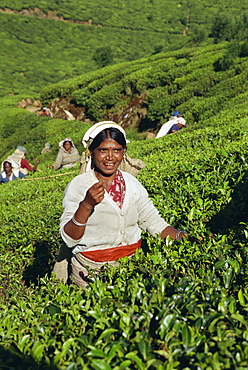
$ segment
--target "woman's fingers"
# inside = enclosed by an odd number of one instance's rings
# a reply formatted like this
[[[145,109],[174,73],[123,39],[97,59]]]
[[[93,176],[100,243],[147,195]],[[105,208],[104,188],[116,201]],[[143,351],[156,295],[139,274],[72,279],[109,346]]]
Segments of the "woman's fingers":
[[[104,188],[102,183],[100,182],[99,182],[95,184],[90,188],[89,188],[86,194],[86,198],[91,204],[94,203],[93,205],[95,205],[99,203],[103,200],[104,196]]]

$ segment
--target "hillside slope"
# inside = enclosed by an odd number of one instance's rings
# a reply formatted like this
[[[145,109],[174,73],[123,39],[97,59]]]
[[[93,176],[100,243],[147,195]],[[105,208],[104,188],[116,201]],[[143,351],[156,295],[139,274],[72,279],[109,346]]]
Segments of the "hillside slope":
[[[187,34],[187,27],[191,27],[196,24],[204,24],[208,27],[211,26],[213,17],[220,11],[225,11],[237,15],[242,11],[247,8],[247,0],[241,1],[229,0],[228,3],[224,0],[210,0],[207,2],[199,0],[192,2],[185,0],[180,1],[170,0],[146,0],[144,1],[138,0],[134,2],[129,0],[109,0],[107,4],[101,0],[95,0],[91,2],[84,0],[79,1],[75,0],[65,1],[67,0],[51,1],[26,0],[25,2],[18,0],[14,1],[8,0],[1,0],[1,10],[10,13],[12,11],[24,15],[36,17],[47,17],[52,19],[56,19],[56,15],[61,20],[69,20],[75,22],[88,22],[88,24],[96,25],[104,27],[123,28],[137,30],[151,30],[157,32],[162,32],[178,34],[183,33]]]
[[[94,121],[102,119],[112,119],[117,121],[124,127],[134,126],[140,131],[149,130],[157,130],[165,119],[167,119],[174,110],[179,110],[184,114],[189,124],[204,122],[220,112],[223,108],[232,106],[236,101],[245,102],[247,87],[247,57],[234,56],[231,60],[229,67],[219,71],[216,67],[220,60],[225,59],[229,49],[229,43],[225,42],[204,47],[181,49],[177,51],[159,54],[128,63],[111,66],[44,88],[41,92],[41,99],[45,105],[49,104],[55,116],[60,117],[63,108],[71,110],[76,116],[81,115],[83,122],[86,118]]]
[[[37,97],[41,88],[64,79],[70,78],[99,68],[107,64],[113,64],[137,59],[164,50],[174,50],[188,44],[196,31],[195,27],[200,26],[206,37],[210,35],[213,22],[217,15],[229,25],[226,15],[233,20],[241,15],[247,6],[247,0],[243,2],[229,1],[227,5],[223,0],[206,2],[201,0],[192,3],[186,0],[179,2],[174,0],[128,1],[109,1],[107,5],[101,0],[89,3],[85,1],[24,1],[17,1],[3,0],[0,5],[0,53],[1,73],[0,96],[22,93],[23,98],[33,96]],[[207,42],[213,42],[211,37]]]
[[[209,125],[214,117],[224,111],[237,111],[237,119],[246,112],[247,90],[247,57],[234,56],[227,67],[220,71],[216,66],[222,60],[227,60],[226,56],[229,51],[230,43],[224,42],[203,47],[193,48],[185,48],[177,51],[162,53],[135,61],[108,66],[99,70],[48,86],[42,90],[40,96],[43,104],[49,106],[53,112],[54,119],[49,120],[49,125],[56,128],[56,136],[49,138],[51,144],[57,146],[56,142],[62,139],[58,129],[57,119],[62,120],[66,137],[66,128],[70,133],[74,124],[69,121],[65,121],[64,109],[71,111],[77,119],[88,124],[103,119],[112,119],[120,123],[125,129],[131,127],[141,133],[149,131],[156,132],[175,109],[183,113],[189,126]],[[46,118],[40,117],[25,110],[16,107],[19,97],[10,97],[2,99],[2,109],[0,113],[0,134],[1,140],[0,157],[4,158],[5,154],[20,144],[27,145],[33,156],[38,156],[49,136],[44,125]],[[80,139],[75,139],[80,145]],[[22,127],[21,133],[17,128]]]

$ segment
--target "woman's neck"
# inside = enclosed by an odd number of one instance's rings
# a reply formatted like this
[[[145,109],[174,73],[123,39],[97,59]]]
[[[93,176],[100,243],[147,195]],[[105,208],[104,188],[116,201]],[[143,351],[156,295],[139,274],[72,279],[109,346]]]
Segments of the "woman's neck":
[[[96,176],[98,180],[102,182],[104,187],[106,191],[110,191],[109,190],[114,179],[116,175],[116,172],[111,175],[106,175],[96,170],[94,171]]]

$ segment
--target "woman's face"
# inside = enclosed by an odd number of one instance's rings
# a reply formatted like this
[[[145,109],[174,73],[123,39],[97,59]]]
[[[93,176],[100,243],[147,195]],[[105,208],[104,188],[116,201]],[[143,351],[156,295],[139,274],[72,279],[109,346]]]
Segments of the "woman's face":
[[[66,141],[63,145],[64,149],[67,151],[69,151],[71,148],[71,143],[68,141]]]
[[[101,173],[105,175],[110,176],[115,173],[121,162],[123,158],[124,152],[124,148],[119,143],[114,140],[110,138],[108,138],[101,142],[101,144],[91,152],[95,166],[99,171]]]
[[[10,163],[6,162],[5,162],[3,166],[4,171],[5,171],[8,176],[11,175],[12,171],[12,167]]]

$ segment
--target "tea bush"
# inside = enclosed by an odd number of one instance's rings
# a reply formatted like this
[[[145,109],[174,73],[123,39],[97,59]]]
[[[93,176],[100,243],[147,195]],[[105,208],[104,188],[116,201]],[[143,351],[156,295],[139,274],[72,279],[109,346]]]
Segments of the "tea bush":
[[[75,175],[74,170],[53,172],[43,166],[42,171],[30,176],[25,180],[18,180],[0,186],[1,215],[0,244],[1,265],[0,274],[0,367],[50,369],[186,369],[226,369],[231,368],[246,369],[248,353],[248,329],[247,312],[248,308],[247,253],[248,226],[247,221],[247,182],[248,126],[247,113],[242,109],[244,102],[236,100],[235,110],[228,109],[209,119],[203,126],[194,125],[176,134],[157,139],[133,141],[128,145],[128,154],[145,161],[146,166],[138,175],[156,206],[166,220],[177,227],[188,231],[192,236],[180,242],[163,241],[143,234],[147,244],[132,259],[124,258],[116,268],[104,268],[99,278],[93,277],[89,287],[83,291],[73,285],[65,286],[56,280],[51,272],[61,241],[58,230],[64,188]],[[51,124],[51,120],[45,120],[44,125],[47,139],[57,141],[65,127],[61,121],[55,120],[58,126]],[[87,127],[78,122],[71,122],[77,139]]]

